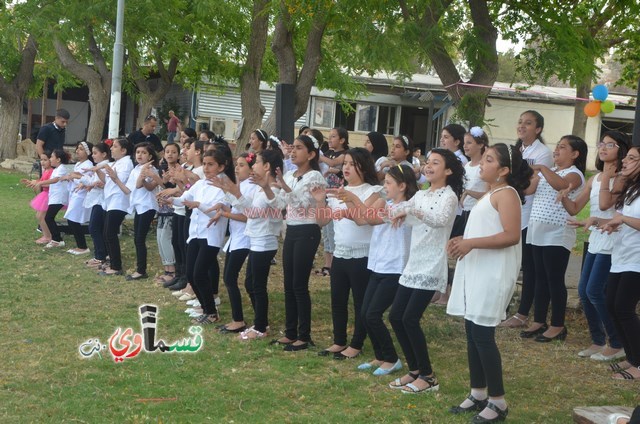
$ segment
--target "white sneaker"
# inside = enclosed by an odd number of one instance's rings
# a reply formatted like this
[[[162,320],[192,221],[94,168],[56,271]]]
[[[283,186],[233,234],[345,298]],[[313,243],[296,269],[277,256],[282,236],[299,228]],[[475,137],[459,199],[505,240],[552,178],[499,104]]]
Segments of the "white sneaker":
[[[186,304],[189,306],[201,306],[200,303],[197,298],[196,299],[192,299],[187,301]]]
[[[178,290],[171,292],[172,295],[179,298],[181,296],[184,294],[186,294],[181,290]]]
[[[76,250],[72,249],[68,252],[70,253],[77,256],[78,255],[82,255],[90,253],[90,249],[86,248],[88,249],[82,249]]]
[[[578,355],[580,357],[590,357],[595,354],[600,353],[604,348],[604,346],[601,346],[596,349],[592,348],[588,348],[579,352]]]
[[[221,300],[220,297],[217,296],[214,298],[215,306],[219,306],[221,304]]]
[[[178,298],[178,299],[182,301],[190,301],[196,299],[196,296],[191,294],[185,293]]]
[[[51,241],[44,246],[44,247],[48,249],[61,247],[65,247],[65,242],[63,241],[58,242],[53,240],[51,240]]]

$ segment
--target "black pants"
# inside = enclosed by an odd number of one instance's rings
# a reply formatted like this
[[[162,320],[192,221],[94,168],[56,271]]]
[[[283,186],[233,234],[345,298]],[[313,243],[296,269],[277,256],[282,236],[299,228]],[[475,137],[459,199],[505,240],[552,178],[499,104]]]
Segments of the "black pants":
[[[249,295],[254,311],[254,326],[257,331],[265,332],[268,325],[268,307],[269,305],[267,287],[268,280],[271,264],[271,260],[274,258],[277,250],[261,252],[250,251],[247,269],[247,278],[245,281],[245,286],[246,290]]]
[[[487,387],[489,396],[494,397],[503,397],[505,393],[503,385],[501,357],[495,339],[495,327],[487,327],[478,325],[468,320],[465,320],[465,327],[467,340],[468,358],[470,374],[470,380],[471,388],[480,389]]]
[[[63,205],[61,204],[50,204],[47,209],[44,220],[51,233],[52,240],[58,242],[63,241],[58,227],[56,223],[55,218],[59,211],[62,209]]]
[[[186,218],[182,215],[174,214],[172,225],[173,230],[172,235],[172,245],[174,249],[175,261],[176,275],[185,275],[186,242],[184,223]]]
[[[103,261],[106,259],[106,248],[104,236],[104,231],[105,217],[106,213],[101,205],[94,205],[91,211],[89,226],[89,232],[94,245],[94,258]]]
[[[524,316],[528,316],[534,301],[535,293],[535,282],[536,280],[533,256],[532,245],[526,243],[527,228],[522,230],[522,278],[522,286],[520,304],[518,309],[518,313]]]
[[[565,274],[570,256],[570,251],[561,246],[536,246],[532,246],[536,279],[535,284],[534,321],[540,323],[545,323],[549,307],[549,302],[551,302],[551,326],[560,327],[564,326],[567,301],[567,290],[565,284]]]
[[[333,343],[344,347],[347,343],[348,305],[350,293],[353,292],[354,312],[354,332],[349,346],[355,349],[361,350],[367,335],[366,327],[362,315],[362,306],[371,271],[367,269],[368,258],[346,259],[334,257],[332,263],[330,277],[333,332]]]
[[[637,305],[640,300],[640,273],[632,272],[624,272],[620,273],[610,273],[606,289],[606,305],[612,320],[625,351],[627,360],[632,366],[636,367],[640,366],[640,320],[636,312]]]
[[[401,274],[382,274],[373,272],[371,275],[368,283],[363,301],[362,310],[362,319],[364,322],[375,353],[375,358],[380,361],[394,363],[399,359],[390,333],[383,320],[383,314],[392,304],[398,288],[398,281]]]
[[[309,291],[309,281],[314,259],[321,237],[320,227],[315,224],[288,226],[283,246],[283,265],[285,300],[285,336],[290,340],[311,341],[311,301]]]
[[[423,290],[410,288],[399,285],[389,315],[390,322],[405,356],[409,369],[413,371],[418,370],[420,375],[426,376],[433,373],[428,351],[426,340],[420,324],[423,314],[435,293],[433,290]]]
[[[137,260],[136,265],[136,271],[140,274],[146,274],[147,266],[147,252],[146,239],[150,229],[151,224],[155,216],[156,212],[155,210],[150,210],[141,214],[136,213],[134,217],[134,241],[136,252],[136,256]]]
[[[116,210],[110,210],[106,212],[104,230],[104,237],[106,244],[108,254],[110,258],[110,268],[117,271],[122,270],[122,265],[121,252],[118,234],[122,223],[126,215],[126,211]]]
[[[186,267],[186,274],[203,309],[204,314],[211,315],[216,314],[217,310],[215,305],[213,285],[209,277],[209,273],[212,268],[218,269],[217,273],[219,274],[219,269],[217,257],[220,248],[209,246],[206,239],[192,239],[188,244],[187,248]]]
[[[67,219],[68,225],[72,232],[78,249],[87,249],[87,245],[85,235],[81,223],[75,222]]]
[[[242,297],[238,285],[238,278],[242,267],[249,253],[249,249],[238,249],[230,252],[226,252],[225,257],[223,276],[223,280],[227,290],[231,310],[232,320],[239,322],[244,321],[242,302]],[[248,266],[246,274],[248,278]]]

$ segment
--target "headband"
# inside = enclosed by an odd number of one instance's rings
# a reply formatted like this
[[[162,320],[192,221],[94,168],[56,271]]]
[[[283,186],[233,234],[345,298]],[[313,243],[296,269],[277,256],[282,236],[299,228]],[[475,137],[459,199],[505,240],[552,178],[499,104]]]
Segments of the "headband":
[[[312,140],[314,147],[316,150],[319,149],[319,145],[318,141],[315,137],[311,135],[307,135],[307,137],[308,137]]]
[[[255,132],[259,137],[261,140],[266,142],[268,138],[267,135],[267,134],[264,130],[260,129],[256,129]]]
[[[484,132],[481,127],[477,126],[473,126],[475,127],[470,128],[469,133],[474,137],[480,137],[484,135]]]
[[[409,142],[408,138],[404,135],[402,135],[401,138],[406,146],[408,147],[409,146]]]
[[[269,137],[269,141],[275,146],[280,147],[282,143],[282,141],[277,137],[273,135],[272,135],[270,136]]]
[[[510,145],[506,146],[508,147],[509,161],[509,169],[512,169],[512,146]]]
[[[91,156],[91,153],[87,143],[84,141],[83,141],[79,143],[79,144],[83,149],[88,156]]]
[[[403,175],[404,173],[404,172],[402,168],[402,165],[398,164],[397,166],[401,172]]]

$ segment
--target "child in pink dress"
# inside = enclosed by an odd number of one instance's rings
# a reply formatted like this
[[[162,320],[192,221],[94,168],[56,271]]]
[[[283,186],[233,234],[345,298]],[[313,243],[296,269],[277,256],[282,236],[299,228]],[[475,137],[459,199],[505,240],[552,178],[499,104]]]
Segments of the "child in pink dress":
[[[36,218],[42,232],[42,237],[36,240],[36,244],[47,244],[51,239],[51,234],[44,220],[45,215],[48,207],[49,186],[36,187],[36,183],[39,181],[44,181],[50,179],[53,169],[51,166],[49,153],[47,152],[40,155],[40,162],[42,170],[42,177],[38,180],[28,180],[24,179],[20,181],[27,186],[34,189],[38,194],[34,197],[30,203],[30,205],[36,212]]]

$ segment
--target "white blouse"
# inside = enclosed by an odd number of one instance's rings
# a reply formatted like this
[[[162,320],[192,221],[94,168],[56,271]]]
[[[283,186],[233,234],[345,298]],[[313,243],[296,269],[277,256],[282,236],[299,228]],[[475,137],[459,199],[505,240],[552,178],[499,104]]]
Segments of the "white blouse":
[[[335,248],[333,254],[334,257],[345,259],[363,258],[368,256],[373,229],[372,225],[358,225],[353,220],[346,218],[338,220],[333,219]],[[364,183],[358,186],[347,186],[343,189],[354,193],[363,203],[374,194],[380,192],[383,187],[378,185],[373,186],[367,183]],[[347,208],[345,203],[331,196],[328,200],[328,205],[332,211],[336,211]]]
[[[105,176],[104,197],[105,211],[118,210],[126,212],[129,210],[129,196],[123,192],[121,188],[112,180],[108,174]],[[124,184],[126,184],[134,167],[133,163],[130,156],[125,156],[107,165],[114,169],[120,181]]]
[[[69,190],[69,203],[64,218],[78,223],[84,223],[88,221],[90,216],[90,210],[84,206],[84,201],[87,194],[87,190],[76,190],[80,183],[88,185],[90,178],[85,175],[85,170],[94,166],[94,164],[88,159],[82,162],[77,162],[74,166],[74,172],[83,175],[78,179],[73,179],[68,182]]]
[[[465,190],[479,192],[484,192],[488,191],[488,184],[480,178],[480,170],[479,165],[471,165],[471,162],[469,162],[465,165],[465,169],[467,180],[465,184]],[[463,201],[462,206],[463,211],[469,211],[476,205],[479,200],[469,195],[466,195]]]
[[[543,165],[551,169],[554,165],[552,151],[537,138],[531,145],[522,148],[522,156],[524,160],[526,160],[529,165],[534,165],[538,164]],[[534,194],[525,196],[525,202],[522,207],[521,224],[521,229],[528,228]]]
[[[612,263],[610,271],[612,273],[631,272],[640,273],[640,236],[640,231],[637,230],[623,223],[619,228],[618,232],[614,233],[614,242],[612,254]],[[625,216],[640,219],[640,198],[636,198],[630,205],[624,204],[623,208],[621,213]]]
[[[127,188],[131,191],[130,195],[130,205],[127,213],[133,213],[142,214],[152,210],[158,211],[159,207],[156,196],[159,191],[158,186],[152,190],[149,190],[143,186],[139,188],[136,187],[138,179],[142,171],[143,165],[138,164],[131,172],[128,180],[126,184]],[[144,179],[148,182],[153,181],[149,176]],[[158,170],[154,167],[151,169],[158,175]]]
[[[370,246],[367,266],[369,270],[381,274],[402,274],[408,259],[411,240],[412,227],[404,224],[395,229],[390,222],[384,222],[386,223],[374,226],[371,238],[372,242]],[[390,210],[389,215],[393,215],[393,211],[398,205],[393,205],[392,201],[387,201],[387,210]]]
[[[101,205],[104,209],[104,189],[96,186],[88,191],[84,201],[84,207],[90,209],[97,205]],[[97,172],[91,172],[86,173],[87,179],[88,177],[87,185],[93,185],[100,181],[99,177],[97,173],[98,172],[104,173],[104,170],[98,170]],[[106,160],[95,165],[98,166],[102,166],[107,165],[110,161]]]
[[[49,191],[48,204],[51,205],[59,204],[66,205],[68,204],[69,191],[68,188],[69,186],[67,181],[59,181],[49,186]],[[54,169],[51,175],[50,179],[59,178],[63,177],[69,174],[69,172],[66,166],[61,164]]]
[[[299,177],[294,177],[294,171],[288,173],[284,175],[284,181],[290,187],[292,191],[288,193],[282,190],[272,199],[268,201],[270,207],[278,209],[287,209],[286,222],[288,226],[301,225],[316,224],[316,218],[315,214],[309,213],[309,208],[317,208],[317,203],[311,193],[311,189],[318,186],[325,187],[327,184],[325,179],[319,171],[311,170]]]
[[[612,254],[614,236],[602,231],[591,226],[589,239],[588,252],[594,254]],[[614,206],[604,211],[599,208],[599,197],[601,185],[601,172],[593,178],[590,196],[590,216],[598,218],[609,219],[613,218],[615,211]],[[614,182],[613,178],[609,180],[609,191],[613,188]]]
[[[242,249],[250,249],[251,243],[250,238],[245,233],[247,223],[245,222],[229,219],[229,231],[230,235],[223,249],[226,252]],[[240,183],[240,191],[242,196],[252,200],[258,186],[254,184],[248,178]],[[228,194],[224,197],[227,203],[231,203],[232,207],[230,212],[233,214],[241,214],[244,212],[235,206],[231,201],[236,198]]]
[[[425,290],[434,290],[444,292],[447,284],[448,268],[446,245],[449,239],[455,217],[455,212],[458,205],[458,198],[450,187],[446,186],[435,191],[427,190],[418,191],[411,200],[398,206],[408,213],[405,223],[412,226],[410,255],[407,264],[398,283],[406,287]]]
[[[535,193],[530,216],[526,242],[533,245],[540,246],[561,246],[570,251],[575,244],[576,238],[576,230],[567,225],[566,221],[570,216],[560,202],[556,202],[558,191],[553,188],[540,172],[540,179]],[[581,185],[569,193],[568,197],[573,201],[578,196],[584,184],[584,175],[574,166],[558,171],[554,168],[551,169],[559,176],[564,177],[571,173],[575,173],[579,175],[581,179]]]
[[[242,196],[238,199],[231,195],[228,195],[227,199],[231,200],[232,205],[243,213],[247,218],[245,233],[250,239],[250,250],[256,252],[262,252],[278,250],[278,239],[282,226],[283,218],[281,209],[273,208],[261,187],[255,191],[252,199]],[[274,188],[273,193],[278,196],[280,189]]]
[[[209,185],[207,180],[200,179],[192,187],[178,198],[173,198],[173,205],[183,205],[185,200],[200,202],[200,206],[193,210],[190,221],[187,243],[194,239],[206,239],[209,246],[221,248],[223,246],[228,222],[228,218],[222,217],[214,224],[207,228],[210,218],[214,216],[215,212],[210,213],[210,215],[203,213],[218,203],[225,203],[225,196],[223,191],[216,187]]]

